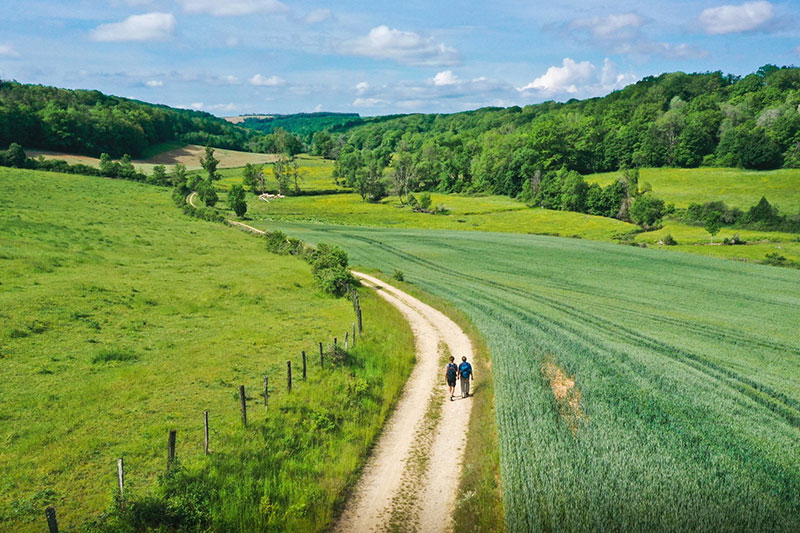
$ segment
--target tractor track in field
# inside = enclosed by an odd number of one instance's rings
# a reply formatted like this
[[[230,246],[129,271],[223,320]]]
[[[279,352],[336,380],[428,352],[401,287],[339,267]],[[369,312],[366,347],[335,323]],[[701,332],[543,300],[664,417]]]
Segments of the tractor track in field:
[[[359,479],[338,520],[333,526],[333,531],[361,533],[387,531],[453,532],[452,512],[455,508],[463,462],[472,403],[469,398],[447,401],[442,358],[449,354],[459,358],[464,354],[472,361],[474,353],[470,339],[458,325],[438,310],[370,275],[354,271],[354,275],[366,286],[377,291],[378,295],[399,310],[407,320],[415,337],[416,363]],[[258,235],[265,235],[264,231],[240,222],[228,220],[228,224]]]

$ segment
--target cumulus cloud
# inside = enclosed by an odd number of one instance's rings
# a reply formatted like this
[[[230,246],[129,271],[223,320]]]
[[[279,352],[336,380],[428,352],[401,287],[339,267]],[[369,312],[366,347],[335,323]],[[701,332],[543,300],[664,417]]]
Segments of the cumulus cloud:
[[[186,13],[205,13],[214,16],[237,16],[248,15],[258,13],[284,13],[289,11],[289,7],[277,0],[178,0]]]
[[[279,77],[274,75],[269,77],[262,76],[261,74],[257,74],[249,79],[249,83],[255,86],[259,86],[276,87],[285,84],[285,80]]]
[[[157,80],[150,80],[146,82],[145,81],[145,85],[152,88],[159,87],[163,86],[163,81]]]
[[[174,16],[170,13],[153,12],[140,15],[131,15],[122,22],[103,24],[91,31],[91,38],[96,41],[112,42],[117,41],[141,41],[162,40],[172,35],[176,24]]]
[[[698,21],[706,33],[714,35],[737,33],[761,29],[773,18],[773,5],[767,1],[755,1],[737,5],[725,5],[703,10],[699,16]]]
[[[315,105],[314,111],[317,112],[321,112],[323,109],[323,105],[321,103],[316,106]]]
[[[615,64],[606,57],[603,67],[599,70],[595,65],[588,61],[577,62],[570,58],[563,58],[561,66],[551,66],[544,74],[518,90],[524,93],[533,92],[546,97],[558,95],[567,95],[575,97],[595,96],[607,93],[625,86],[635,81],[636,77],[632,74],[619,73]]]
[[[331,18],[332,14],[330,9],[316,9],[309,12],[303,19],[306,23],[310,24],[314,24],[318,23],[323,22]]]
[[[356,86],[356,91],[358,95],[363,95],[370,87],[370,85],[366,82],[361,81],[363,82],[359,82]]]
[[[621,38],[634,36],[638,35],[638,29],[645,25],[646,21],[642,16],[635,13],[623,13],[619,14],[613,14],[603,17],[580,18],[573,21],[569,24],[573,28],[584,28],[589,30],[595,39],[612,39],[617,40]]]
[[[340,52],[347,54],[382,59],[390,59],[402,64],[421,66],[445,66],[457,64],[459,60],[459,55],[456,49],[436,41],[433,37],[420,35],[414,32],[398,30],[382,25],[374,28],[364,37],[343,43],[340,47]]]
[[[15,49],[10,43],[4,43],[0,45],[0,57],[18,57],[19,53]]]
[[[434,85],[439,86],[454,85],[459,83],[462,81],[450,70],[446,70],[437,73],[434,77],[433,80]]]
[[[363,98],[359,97],[354,100],[351,105],[354,107],[360,107],[365,108],[374,107],[378,105],[385,104],[387,101],[377,98]]]

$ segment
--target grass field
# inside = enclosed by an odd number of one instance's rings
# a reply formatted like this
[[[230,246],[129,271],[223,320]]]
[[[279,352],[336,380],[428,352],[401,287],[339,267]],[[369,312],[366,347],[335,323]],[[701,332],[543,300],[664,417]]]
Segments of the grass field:
[[[333,161],[301,153],[297,158],[300,173],[302,178],[299,182],[301,191],[317,194],[325,192],[338,192],[350,190],[343,186],[335,184],[331,176],[333,168]],[[229,190],[232,185],[242,183],[243,166],[241,167],[223,169],[219,171],[222,178],[216,185],[220,190]],[[269,192],[275,193],[278,189],[271,164],[265,164],[264,168]]]
[[[358,194],[350,194],[287,198],[267,203],[250,196],[247,215],[254,219],[266,219],[292,221],[310,220],[323,223],[334,223],[361,226],[396,227],[431,229],[452,229],[476,231],[547,234],[579,237],[600,240],[611,240],[614,235],[635,230],[636,226],[612,219],[587,215],[578,213],[527,208],[524,204],[503,196],[470,197],[453,195],[431,194],[433,205],[444,204],[450,212],[447,216],[412,212],[409,207],[401,205],[396,197],[390,197],[377,204],[363,202]]]
[[[582,240],[490,233],[347,227],[319,224],[255,222],[263,228],[277,227],[306,241],[335,241],[346,247],[355,263],[389,272],[403,270],[407,281],[447,300],[467,314],[486,339],[492,355],[506,523],[510,531],[560,530],[795,531],[800,519],[800,356],[800,275],[799,271]]]
[[[301,350],[317,355],[317,341],[330,342],[350,329],[353,321],[352,304],[318,294],[308,265],[298,259],[267,254],[261,240],[234,229],[185,217],[172,203],[168,190],[126,181],[0,168],[0,444],[0,531],[43,531],[45,506],[55,505],[62,530],[74,528],[109,506],[116,481],[116,457],[125,457],[128,497],[135,501],[157,492],[156,477],[165,470],[167,430],[176,429],[183,478],[195,481],[173,510],[201,509],[213,516],[212,528],[222,531],[315,530],[325,528],[410,370],[413,354],[412,335],[399,313],[366,290],[361,296],[366,325],[365,336],[345,364],[320,371],[318,355],[309,358],[309,380],[301,382]],[[237,386],[247,385],[250,425],[241,428]],[[210,411],[212,456],[202,456],[203,410]],[[266,418],[260,392],[264,373],[270,377],[270,411]],[[296,382],[291,396],[286,391],[286,360],[293,361]]]
[[[679,207],[687,207],[692,203],[703,203],[711,201],[723,201],[730,206],[745,210],[754,205],[764,196],[774,205],[778,206],[782,214],[797,214],[800,210],[800,169],[783,169],[771,171],[753,171],[731,168],[705,168],[689,169],[667,168],[645,168],[640,170],[639,184],[650,183],[656,196]],[[620,177],[620,172],[585,175],[586,180],[591,183],[595,182],[605,186]]]

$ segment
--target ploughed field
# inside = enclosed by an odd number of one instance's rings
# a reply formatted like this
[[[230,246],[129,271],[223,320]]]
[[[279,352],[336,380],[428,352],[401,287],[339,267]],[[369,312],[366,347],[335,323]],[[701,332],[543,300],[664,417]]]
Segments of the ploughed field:
[[[451,301],[469,315],[486,338],[492,353],[506,523],[510,530],[605,530],[796,531],[800,520],[800,342],[800,271],[574,239],[493,233],[377,228],[263,221],[253,224],[306,240],[339,243],[349,251],[352,263],[385,271],[402,270],[407,281]]]

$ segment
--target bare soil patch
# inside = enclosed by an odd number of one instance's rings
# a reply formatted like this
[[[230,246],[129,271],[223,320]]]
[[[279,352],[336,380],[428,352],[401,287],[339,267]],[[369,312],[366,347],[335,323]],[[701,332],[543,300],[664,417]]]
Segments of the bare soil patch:
[[[575,435],[582,423],[589,419],[582,411],[580,405],[581,394],[579,389],[575,387],[575,379],[566,374],[562,368],[558,366],[552,356],[548,356],[544,361],[542,367],[542,374],[548,379],[551,390],[556,400],[560,414],[562,418]]]

